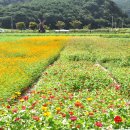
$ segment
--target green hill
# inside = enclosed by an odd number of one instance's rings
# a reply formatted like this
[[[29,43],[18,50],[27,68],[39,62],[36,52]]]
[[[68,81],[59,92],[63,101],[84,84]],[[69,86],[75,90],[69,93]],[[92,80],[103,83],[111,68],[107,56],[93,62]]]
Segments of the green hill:
[[[130,18],[130,0],[112,0],[117,3],[117,6],[118,4],[121,9],[122,7],[122,10],[128,14]]]
[[[30,21],[34,21],[38,22],[38,18],[46,20],[46,24],[50,26],[52,28],[56,28],[55,25],[58,20],[64,21],[66,23],[66,27],[64,28],[70,28],[69,22],[73,20],[79,20],[82,22],[82,26],[90,24],[94,28],[102,27],[111,26],[112,16],[113,16],[115,21],[116,21],[118,26],[122,25],[121,24],[121,19],[126,17],[114,2],[110,0],[61,0],[13,0],[9,0],[11,1],[7,3],[10,5],[7,5],[3,4],[0,9],[0,22],[2,27],[6,28],[10,28],[11,26],[11,16],[13,19],[14,26],[15,28],[15,23],[20,22],[22,21],[26,23],[26,26]],[[15,2],[18,1],[18,3]]]

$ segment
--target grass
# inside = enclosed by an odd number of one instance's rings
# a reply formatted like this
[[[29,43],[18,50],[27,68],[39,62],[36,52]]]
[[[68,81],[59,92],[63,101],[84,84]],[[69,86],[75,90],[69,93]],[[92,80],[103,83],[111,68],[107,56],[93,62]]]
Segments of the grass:
[[[0,44],[0,92],[0,96],[1,100],[6,99],[10,97],[13,99],[15,99],[14,93],[18,91],[18,92],[22,92],[23,91],[35,82],[47,65],[51,64],[59,54],[64,45],[63,45],[66,38],[64,37],[57,37],[59,38],[53,37],[42,37],[24,38],[20,37],[19,41],[18,38],[13,39],[12,35],[7,41],[4,37],[1,41]]]
[[[8,35],[8,37],[13,36],[19,36],[17,37],[24,36],[26,37],[31,36],[62,36],[60,35],[67,36],[99,36],[111,38],[130,38],[130,37],[129,33],[115,33],[109,32],[111,33],[106,33],[102,32],[104,33],[98,32],[87,33],[83,32],[78,32],[72,33],[74,32],[66,33],[53,33],[55,32],[47,33],[27,33],[29,32],[25,33],[24,32],[22,33],[0,33],[0,36],[4,37],[3,36],[7,37]]]
[[[36,86],[34,90],[33,88],[29,94],[19,98],[19,102],[12,105],[5,102],[1,108],[0,123],[0,128],[16,130],[19,129],[36,129],[40,130],[44,129],[57,130],[65,130],[102,129],[129,129],[130,127],[129,94],[128,96],[129,81],[126,81],[126,76],[129,80],[129,61],[124,63],[124,56],[129,57],[129,47],[130,45],[128,40],[123,38],[122,37],[120,42],[118,39],[104,38],[92,36],[86,37],[69,37],[69,41],[67,41],[67,45],[63,51],[61,52],[59,60],[53,64],[47,67]],[[96,66],[97,62],[106,67],[118,80],[121,86],[114,83],[113,82],[110,75],[105,71],[103,71],[100,67]]]

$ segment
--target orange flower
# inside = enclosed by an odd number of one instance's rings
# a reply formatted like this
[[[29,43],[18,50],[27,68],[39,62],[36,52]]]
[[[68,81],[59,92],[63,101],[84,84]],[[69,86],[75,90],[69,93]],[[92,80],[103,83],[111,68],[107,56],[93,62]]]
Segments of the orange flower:
[[[78,100],[75,104],[76,107],[82,107],[83,106],[82,103],[81,104]]]
[[[37,116],[33,116],[32,118],[36,121],[40,121],[40,118]]]

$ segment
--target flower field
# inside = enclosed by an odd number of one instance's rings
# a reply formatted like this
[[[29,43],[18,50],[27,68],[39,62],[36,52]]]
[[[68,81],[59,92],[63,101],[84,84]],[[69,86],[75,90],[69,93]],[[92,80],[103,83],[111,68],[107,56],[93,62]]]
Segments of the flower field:
[[[39,65],[38,62],[45,58],[47,62],[49,58],[57,55],[63,46],[64,45],[60,43],[67,43],[64,49],[60,54],[60,58],[55,62],[48,66],[35,86],[28,93],[23,96],[20,96],[20,90],[14,91],[15,95],[19,95],[18,102],[10,103],[11,99],[3,103],[0,109],[0,129],[3,130],[9,129],[14,130],[74,130],[101,129],[106,129],[110,130],[115,129],[130,129],[130,74],[130,43],[129,39],[122,38],[119,40],[117,39],[105,38],[94,36],[78,37],[80,36],[70,36],[67,38],[63,37],[51,37],[41,38],[39,43],[39,38],[30,38],[24,39],[24,42],[20,42],[20,47],[28,48],[35,48],[35,51],[29,51],[26,55],[34,57],[33,62],[28,61],[24,68],[26,68],[30,64],[34,63],[36,67]],[[29,73],[31,78],[35,73],[35,72],[39,73],[44,70],[40,68],[40,71]],[[41,64],[40,64],[42,68],[46,64]],[[29,72],[38,68],[33,68]],[[46,51],[45,56],[43,52]],[[44,50],[45,47],[48,49]],[[25,50],[24,48],[22,55]],[[42,43],[43,40],[45,44]],[[116,84],[114,80],[117,82]],[[51,53],[50,48],[52,51]],[[18,66],[18,60],[17,63]]]
[[[15,99],[16,97],[13,92],[22,91],[28,87],[40,76],[41,73],[45,68],[48,64],[52,63],[59,54],[60,50],[62,49],[64,45],[63,44],[65,40],[65,37],[35,37],[31,38],[25,38],[18,40],[18,39],[15,41],[6,41],[0,42],[0,100],[5,99],[11,96],[12,99]]]

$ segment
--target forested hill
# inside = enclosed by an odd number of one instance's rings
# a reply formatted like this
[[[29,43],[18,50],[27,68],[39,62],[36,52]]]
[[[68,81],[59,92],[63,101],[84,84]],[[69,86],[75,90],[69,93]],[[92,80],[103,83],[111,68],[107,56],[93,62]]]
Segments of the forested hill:
[[[19,2],[26,2],[26,0],[0,0],[0,5],[5,6],[11,4],[13,4]]]
[[[130,18],[130,0],[112,0],[118,4],[116,5],[119,5],[120,9],[121,7],[123,11],[127,13],[128,13],[128,14]]]
[[[15,27],[15,23],[24,21],[27,25],[30,21],[36,21],[37,23],[39,18],[43,18],[46,20],[46,24],[50,26],[52,28],[56,28],[55,25],[58,20],[64,21],[66,23],[66,27],[64,28],[70,28],[70,26],[69,22],[73,21],[74,20],[79,20],[82,22],[82,26],[90,24],[94,28],[100,27],[111,26],[112,16],[114,17],[114,21],[117,22],[117,26],[121,26],[121,20],[125,18],[126,17],[119,8],[113,1],[109,0],[17,0],[18,1],[22,1],[20,2],[9,5],[6,6],[1,4],[0,13],[0,23],[2,27],[6,28],[10,28],[11,24],[11,17],[13,18],[13,22]],[[16,0],[8,0],[12,3],[12,2]],[[6,1],[4,0],[0,0],[1,1]]]

